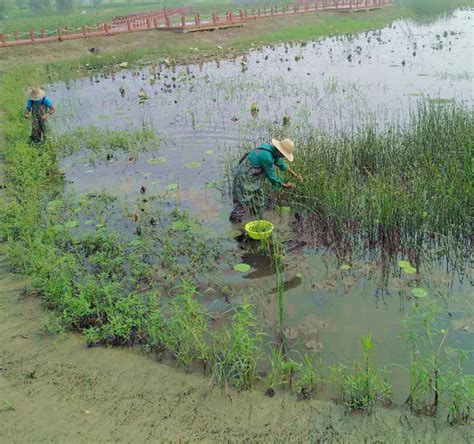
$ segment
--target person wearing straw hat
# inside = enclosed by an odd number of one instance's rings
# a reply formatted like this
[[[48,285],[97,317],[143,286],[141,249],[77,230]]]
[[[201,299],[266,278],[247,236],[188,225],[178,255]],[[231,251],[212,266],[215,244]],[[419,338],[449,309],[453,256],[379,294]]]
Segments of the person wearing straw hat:
[[[52,101],[47,97],[44,90],[39,87],[34,87],[29,91],[25,114],[25,118],[31,118],[32,124],[32,129],[30,139],[30,143],[45,143],[46,123],[48,119],[55,111]]]
[[[274,168],[275,166],[282,171],[288,171],[296,180],[303,181],[302,177],[291,169],[285,161],[286,160],[291,163],[294,159],[294,141],[287,139],[280,141],[273,138],[271,144],[264,144],[252,150],[244,155],[239,162],[234,173],[233,188],[233,201],[234,207],[229,218],[231,222],[241,222],[244,215],[247,211],[259,216],[265,207],[264,180],[268,179],[276,190],[283,188],[291,189],[295,188],[295,184],[288,182],[284,183],[277,175]]]

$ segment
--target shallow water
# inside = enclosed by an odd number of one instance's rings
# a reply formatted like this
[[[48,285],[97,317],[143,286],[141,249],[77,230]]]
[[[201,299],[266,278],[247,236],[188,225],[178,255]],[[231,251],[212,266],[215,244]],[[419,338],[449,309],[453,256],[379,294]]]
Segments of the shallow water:
[[[55,100],[59,111],[55,124],[58,131],[89,125],[124,129],[149,124],[163,140],[159,153],[142,155],[134,162],[126,156],[116,156],[111,162],[90,164],[84,152],[63,160],[63,167],[69,180],[68,191],[81,193],[106,190],[132,204],[141,186],[146,186],[147,193],[164,192],[169,184],[178,184],[179,189],[170,194],[222,239],[222,263],[216,278],[240,292],[250,294],[268,331],[272,332],[276,323],[277,311],[274,288],[276,284],[272,266],[264,256],[242,252],[228,234],[235,227],[226,220],[231,206],[229,198],[213,186],[223,178],[222,159],[238,150],[241,144],[253,145],[267,140],[267,123],[281,120],[284,114],[290,115],[292,124],[311,125],[333,132],[375,121],[380,125],[393,120],[403,122],[410,109],[422,95],[440,103],[453,100],[472,103],[472,11],[463,10],[428,25],[399,20],[387,28],[347,37],[328,38],[303,45],[279,45],[252,51],[243,58],[185,66],[168,67],[163,64],[112,74],[95,75],[88,79],[52,84],[48,90]],[[407,375],[395,365],[406,365],[407,355],[401,336],[400,322],[413,302],[408,286],[422,286],[428,290],[430,298],[443,301],[447,309],[445,327],[452,327],[451,346],[467,348],[472,343],[474,327],[472,307],[473,296],[469,279],[445,270],[441,263],[422,266],[419,278],[405,275],[394,265],[384,283],[376,259],[351,263],[351,270],[339,270],[340,264],[331,252],[307,249],[289,257],[286,274],[289,336],[297,349],[319,353],[323,363],[355,360],[360,356],[359,337],[372,331],[377,364],[390,366],[393,373],[390,379],[400,400],[406,395]],[[291,239],[288,216],[271,216],[281,237]],[[212,310],[225,311],[227,304],[219,297],[206,296],[204,300]],[[233,264],[242,261],[251,264],[253,270],[243,275],[233,270]],[[258,103],[259,115],[251,116],[250,107],[253,102]],[[139,94],[142,88],[148,97],[140,103]],[[165,157],[162,163],[149,163],[155,157]],[[198,168],[189,168],[188,162],[200,162]],[[473,359],[466,366],[474,373]],[[120,85],[126,89],[123,98],[119,91]]]

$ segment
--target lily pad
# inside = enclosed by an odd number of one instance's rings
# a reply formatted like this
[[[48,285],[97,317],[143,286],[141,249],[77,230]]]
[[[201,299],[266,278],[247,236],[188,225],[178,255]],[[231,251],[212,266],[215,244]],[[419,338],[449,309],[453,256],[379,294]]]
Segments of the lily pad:
[[[351,269],[351,266],[347,264],[344,264],[340,266],[339,269],[343,271],[346,271]]]
[[[175,183],[171,183],[167,185],[167,188],[169,191],[173,191],[178,189],[179,188],[179,184]]]
[[[240,237],[241,235],[242,237],[242,232],[239,230],[231,230],[229,233],[230,237],[235,239],[236,238]]]
[[[166,159],[165,157],[158,157],[156,158],[152,158],[148,160],[148,163],[153,164],[158,164],[163,163],[167,160]]]
[[[398,266],[403,269],[412,267],[411,263],[407,261],[403,260],[399,260],[401,261],[398,261]]]
[[[79,226],[79,221],[75,220],[71,220],[67,222],[63,225],[67,228],[74,228]]]
[[[411,289],[411,293],[414,294],[412,295],[418,298],[424,298],[428,296],[428,293],[426,289],[420,287],[416,287]]]
[[[199,168],[201,166],[201,162],[197,161],[193,161],[195,162],[190,162],[185,164],[184,166],[187,168],[192,169]]]
[[[239,272],[245,273],[249,271],[251,267],[250,266],[250,265],[243,263],[239,263],[234,266],[234,270],[235,270]]]
[[[409,266],[411,267],[407,267],[403,268],[403,271],[408,274],[413,274],[417,272],[415,271],[417,271],[415,267]]]

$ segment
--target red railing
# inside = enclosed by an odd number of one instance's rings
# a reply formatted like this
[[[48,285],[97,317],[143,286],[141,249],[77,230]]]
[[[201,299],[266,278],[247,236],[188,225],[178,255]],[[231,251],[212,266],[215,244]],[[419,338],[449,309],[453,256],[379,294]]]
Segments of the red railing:
[[[188,22],[187,15],[192,10],[191,6],[184,7],[114,18],[110,22],[98,23],[94,26],[84,25],[79,28],[74,28],[67,26],[59,27],[55,30],[40,29],[39,31],[20,32],[16,31],[10,35],[0,32],[0,48],[5,47],[76,39],[155,29],[189,30],[210,29],[224,25],[241,25],[250,20],[268,17],[332,10],[348,12],[360,9],[380,8],[392,4],[392,0],[314,0],[310,1],[296,0],[296,4],[290,6],[258,8],[250,10],[228,11],[223,18],[214,12],[210,15],[210,19],[205,21],[201,20],[201,13],[196,13]],[[179,15],[180,19],[176,24],[171,21]]]

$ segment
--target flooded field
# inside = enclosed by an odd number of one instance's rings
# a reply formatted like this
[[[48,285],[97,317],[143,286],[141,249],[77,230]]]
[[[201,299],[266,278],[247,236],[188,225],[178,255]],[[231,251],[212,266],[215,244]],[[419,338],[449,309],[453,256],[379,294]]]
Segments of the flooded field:
[[[217,321],[226,314],[230,306],[247,296],[256,307],[269,342],[276,340],[275,327],[278,322],[277,291],[274,265],[264,253],[247,244],[243,246],[233,238],[240,226],[227,221],[231,206],[225,165],[236,159],[241,150],[268,141],[272,128],[287,116],[290,130],[311,127],[334,135],[371,123],[382,126],[395,123],[406,125],[409,109],[416,109],[421,98],[441,107],[455,102],[472,107],[472,30],[473,10],[464,10],[429,23],[399,21],[384,29],[351,36],[328,38],[314,42],[275,45],[253,51],[236,59],[181,66],[167,60],[132,70],[122,69],[112,73],[94,74],[89,78],[50,85],[47,92],[54,97],[60,116],[53,124],[58,133],[89,126],[126,130],[148,127],[161,138],[160,150],[132,156],[116,154],[103,162],[85,150],[61,160],[68,192],[78,194],[107,192],[119,198],[127,208],[132,208],[141,197],[159,194],[168,202],[176,203],[201,221],[210,238],[218,240],[218,267],[206,277],[223,291],[202,289],[202,298]],[[444,307],[441,328],[450,329],[449,348],[471,350],[474,337],[474,299],[470,267],[454,268],[444,258],[423,262],[416,274],[407,273],[396,262],[383,265],[378,251],[353,257],[348,265],[330,248],[313,248],[298,241],[293,215],[269,213],[265,216],[276,224],[278,234],[288,249],[285,266],[286,333],[290,346],[301,353],[309,352],[325,365],[342,362],[350,363],[360,358],[360,336],[372,333],[376,365],[388,367],[395,400],[402,403],[406,398],[408,357],[401,322],[418,296],[412,294],[413,287],[426,290],[428,297]],[[122,219],[116,215],[117,225],[130,234],[136,229],[132,220]],[[251,265],[250,271],[243,273],[233,270],[237,262]],[[472,353],[464,365],[468,374],[474,372]]]

